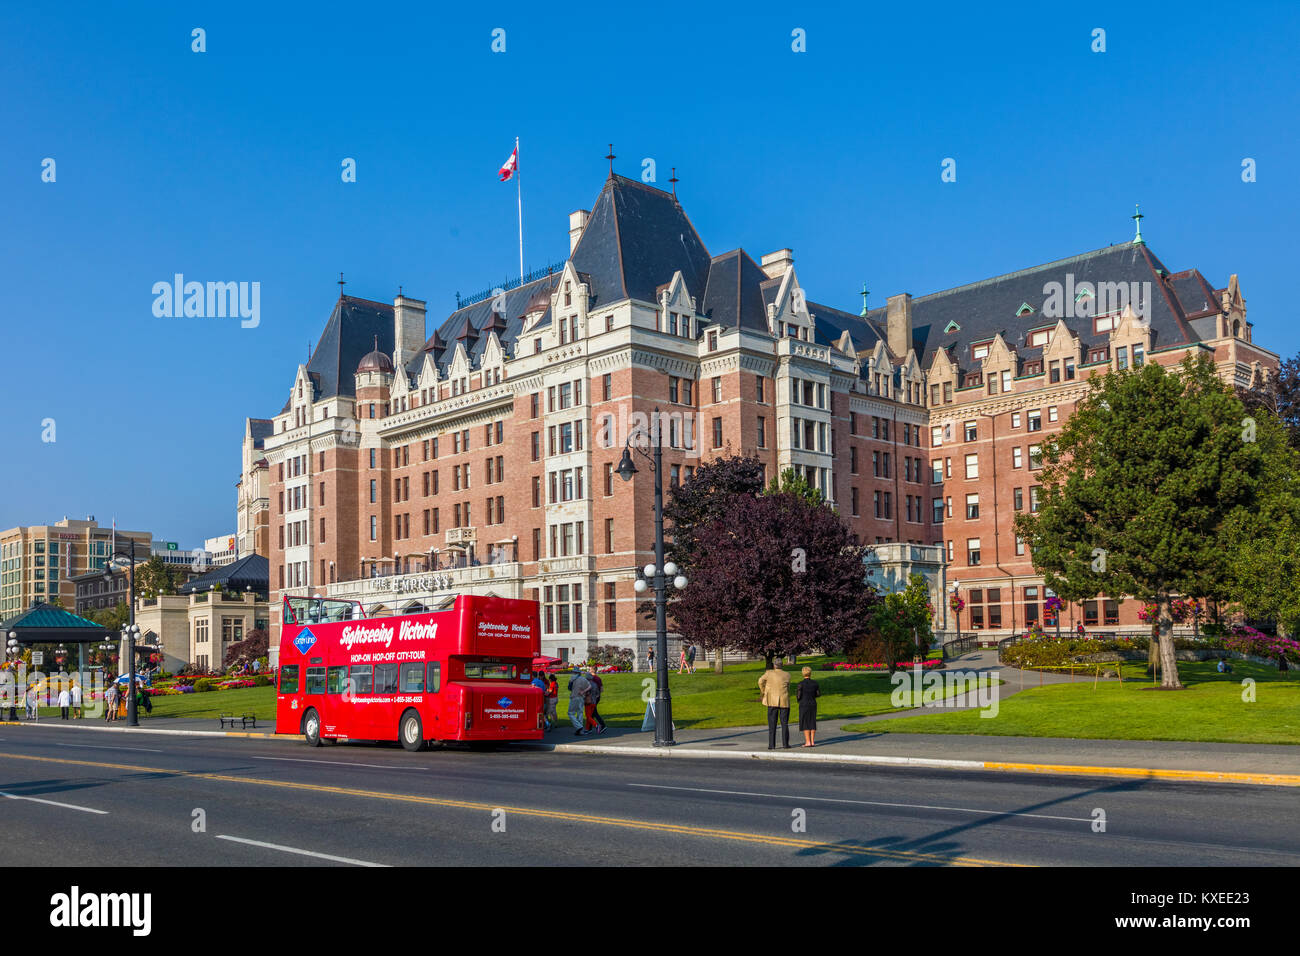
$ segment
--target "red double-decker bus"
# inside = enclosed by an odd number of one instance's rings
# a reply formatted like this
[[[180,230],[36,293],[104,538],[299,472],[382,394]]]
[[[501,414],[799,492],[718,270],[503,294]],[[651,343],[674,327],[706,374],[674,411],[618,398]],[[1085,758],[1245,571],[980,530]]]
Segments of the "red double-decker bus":
[[[496,742],[538,740],[543,736],[544,704],[542,692],[524,678],[540,648],[540,626],[537,602],[462,594],[446,609],[424,614],[366,618],[359,602],[288,596],[283,601],[276,733],[303,735],[311,746],[327,740],[399,740],[407,750],[419,750],[436,741]]]

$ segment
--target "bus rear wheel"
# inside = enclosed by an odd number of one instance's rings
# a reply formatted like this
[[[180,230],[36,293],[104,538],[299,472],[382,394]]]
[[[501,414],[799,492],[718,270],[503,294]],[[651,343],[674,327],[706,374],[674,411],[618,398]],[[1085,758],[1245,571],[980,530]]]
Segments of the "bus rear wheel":
[[[402,717],[399,728],[399,737],[403,747],[408,751],[417,752],[425,748],[426,743],[423,737],[422,722],[417,712],[409,709]]]
[[[309,708],[304,715],[302,723],[302,732],[309,746],[318,747],[322,745],[322,740],[320,734],[320,719],[317,711]]]

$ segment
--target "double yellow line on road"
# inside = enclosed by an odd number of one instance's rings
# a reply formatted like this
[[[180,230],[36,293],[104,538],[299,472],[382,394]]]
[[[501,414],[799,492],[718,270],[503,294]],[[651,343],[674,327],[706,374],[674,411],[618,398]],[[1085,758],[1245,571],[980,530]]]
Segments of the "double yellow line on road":
[[[998,861],[894,849],[823,842],[793,837],[747,833],[738,831],[526,807],[514,807],[409,794],[404,794],[286,781],[261,779],[154,767],[37,756],[0,753],[0,759],[19,760],[141,773],[150,773],[204,780],[358,797],[491,813],[495,811],[566,822],[589,824],[755,844],[772,847],[835,853],[916,864],[925,863],[954,866],[1017,866]]]

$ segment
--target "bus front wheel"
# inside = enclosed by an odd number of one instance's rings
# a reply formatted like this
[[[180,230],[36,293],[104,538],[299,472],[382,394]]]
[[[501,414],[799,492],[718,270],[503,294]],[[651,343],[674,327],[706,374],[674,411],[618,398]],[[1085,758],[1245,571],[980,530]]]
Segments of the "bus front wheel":
[[[414,710],[408,710],[403,716],[400,723],[399,736],[403,747],[409,751],[422,751],[426,745],[423,737],[422,724],[420,717]]]
[[[320,719],[318,713],[313,709],[309,709],[304,715],[302,725],[302,732],[309,746],[318,747],[322,745],[322,740],[320,734]]]

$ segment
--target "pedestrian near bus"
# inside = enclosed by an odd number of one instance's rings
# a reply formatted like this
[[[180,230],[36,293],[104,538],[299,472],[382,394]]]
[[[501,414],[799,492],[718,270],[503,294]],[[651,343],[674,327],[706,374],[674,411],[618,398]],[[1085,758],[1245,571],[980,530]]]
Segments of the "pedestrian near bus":
[[[545,694],[546,716],[548,727],[553,728],[558,722],[557,710],[558,696],[558,681],[554,673],[549,673],[547,677],[547,685]]]
[[[586,718],[585,711],[586,697],[590,684],[582,670],[578,669],[569,683],[568,687],[570,694],[568,713],[569,718],[575,729],[575,736],[584,736]]]
[[[542,692],[543,696],[542,700],[543,704],[543,716],[544,726],[546,730],[550,729],[550,722],[549,718],[546,714],[546,707],[545,707],[547,688],[547,683],[542,674],[537,671],[530,682],[532,686],[536,687]]]
[[[25,699],[25,715],[27,719],[35,720],[38,714],[37,705],[37,693],[36,686],[33,682],[28,688]]]
[[[803,678],[798,686],[796,694],[798,702],[799,729],[804,735],[805,740],[804,747],[815,747],[815,741],[817,710],[818,706],[817,699],[820,694],[819,684],[811,677],[812,672],[810,667],[804,666],[801,673]]]
[[[605,722],[598,712],[598,705],[603,692],[603,681],[595,670],[590,670],[588,676],[589,688],[587,694],[587,722],[584,728],[590,733],[603,733],[605,729]]]
[[[60,716],[63,721],[69,719],[69,712],[71,705],[71,696],[67,687],[63,687],[60,691],[58,697],[58,705],[60,708]]]
[[[776,730],[779,721],[782,731],[783,749],[789,749],[789,674],[783,670],[779,659],[759,678],[758,685],[762,693],[762,703],[768,708],[769,750],[775,750]]]
[[[73,719],[81,719],[83,715],[82,704],[82,692],[79,684],[75,683],[71,686],[70,694]]]
[[[106,722],[112,722],[116,720],[119,697],[118,685],[115,679],[112,678],[104,694],[105,708],[105,718]]]

